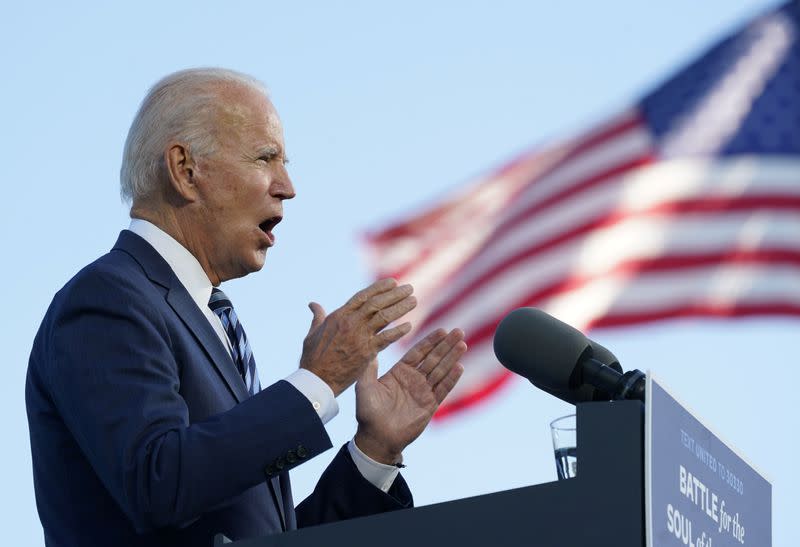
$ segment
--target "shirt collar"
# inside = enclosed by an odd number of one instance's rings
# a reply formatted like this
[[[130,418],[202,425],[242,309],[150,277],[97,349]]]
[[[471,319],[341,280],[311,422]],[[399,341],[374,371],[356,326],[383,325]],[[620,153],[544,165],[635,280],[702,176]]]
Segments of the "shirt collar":
[[[168,264],[178,279],[185,288],[200,310],[207,309],[213,286],[196,257],[177,241],[164,231],[148,221],[134,218],[130,222],[129,230],[140,236],[151,245]]]

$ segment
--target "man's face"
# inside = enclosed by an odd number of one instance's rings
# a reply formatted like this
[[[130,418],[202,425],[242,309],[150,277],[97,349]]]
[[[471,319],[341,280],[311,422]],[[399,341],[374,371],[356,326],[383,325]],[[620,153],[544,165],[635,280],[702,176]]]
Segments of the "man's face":
[[[201,260],[213,283],[244,276],[263,267],[267,250],[275,241],[272,231],[283,215],[282,200],[294,198],[295,192],[285,166],[286,160],[282,127],[276,111],[268,99],[259,93],[239,86],[226,89],[221,96],[225,106],[219,110],[213,129],[218,143],[215,153],[196,159],[194,176],[201,198],[198,202],[198,234],[186,234],[197,242],[204,256]]]

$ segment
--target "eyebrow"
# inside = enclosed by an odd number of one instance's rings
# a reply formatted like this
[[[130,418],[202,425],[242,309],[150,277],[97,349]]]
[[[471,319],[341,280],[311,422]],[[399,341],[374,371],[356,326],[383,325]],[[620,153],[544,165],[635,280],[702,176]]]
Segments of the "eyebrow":
[[[285,153],[279,145],[272,144],[258,148],[256,153],[257,157],[261,157],[266,156],[271,157],[282,156],[283,163],[285,164],[289,162],[289,160]]]

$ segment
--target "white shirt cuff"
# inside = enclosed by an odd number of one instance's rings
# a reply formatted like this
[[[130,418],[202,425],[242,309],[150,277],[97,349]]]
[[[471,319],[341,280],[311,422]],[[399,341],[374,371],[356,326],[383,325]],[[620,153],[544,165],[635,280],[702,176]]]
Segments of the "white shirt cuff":
[[[353,439],[348,444],[348,449],[353,460],[356,466],[363,477],[376,487],[385,492],[389,490],[398,474],[399,470],[396,466],[380,463],[372,459],[361,451],[356,445]]]
[[[333,392],[328,384],[312,372],[305,369],[299,369],[284,379],[291,384],[307,398],[316,412],[317,412],[323,424],[326,424],[338,414],[339,408]]]

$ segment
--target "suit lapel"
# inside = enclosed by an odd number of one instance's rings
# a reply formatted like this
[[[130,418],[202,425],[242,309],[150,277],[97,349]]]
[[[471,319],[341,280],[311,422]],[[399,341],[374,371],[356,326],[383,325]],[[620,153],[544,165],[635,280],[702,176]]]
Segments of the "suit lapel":
[[[250,397],[245,385],[230,355],[219,339],[216,333],[183,286],[178,283],[178,287],[170,288],[166,298],[169,304],[200,343],[214,364],[239,403]]]
[[[238,402],[242,402],[249,397],[246,387],[230,355],[212,327],[167,263],[143,238],[128,230],[123,229],[113,249],[124,251],[135,259],[142,267],[149,279],[167,289],[166,298],[168,303],[195,337],[206,353]]]
[[[226,348],[222,343],[213,328],[164,259],[144,239],[130,231],[124,230],[120,235],[114,249],[124,251],[133,257],[142,267],[149,279],[166,288],[166,301],[192,333],[212,361],[217,370],[238,402],[242,402],[249,397],[245,384]],[[288,530],[279,476],[268,480],[267,484],[279,513],[283,530]]]

